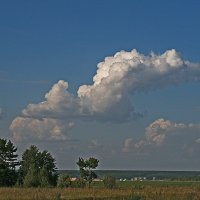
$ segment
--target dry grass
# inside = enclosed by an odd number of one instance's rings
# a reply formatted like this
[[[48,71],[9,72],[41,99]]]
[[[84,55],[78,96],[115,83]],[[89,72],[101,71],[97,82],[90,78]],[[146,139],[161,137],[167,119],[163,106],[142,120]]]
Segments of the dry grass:
[[[171,200],[200,200],[200,188],[198,185],[184,186],[154,186],[145,184],[145,187],[141,188],[132,187],[120,189],[114,189],[112,190],[100,188],[82,189],[69,188],[65,189],[53,188],[0,188],[0,200],[61,200],[113,200]]]

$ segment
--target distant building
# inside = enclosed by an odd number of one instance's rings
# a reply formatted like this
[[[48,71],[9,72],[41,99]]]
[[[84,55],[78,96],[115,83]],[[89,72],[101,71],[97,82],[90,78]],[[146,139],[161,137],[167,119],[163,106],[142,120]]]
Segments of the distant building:
[[[71,176],[70,181],[74,182],[72,181],[77,181],[79,179],[76,177],[72,177]]]

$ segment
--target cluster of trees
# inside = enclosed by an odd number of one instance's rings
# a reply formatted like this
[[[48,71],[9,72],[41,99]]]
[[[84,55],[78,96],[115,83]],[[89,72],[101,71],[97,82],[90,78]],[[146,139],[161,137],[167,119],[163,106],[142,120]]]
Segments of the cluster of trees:
[[[10,140],[0,139],[0,186],[11,186],[16,185],[28,187],[48,186],[52,186],[56,185],[57,176],[56,171],[56,167],[55,160],[48,151],[44,151],[40,152],[38,148],[33,145],[29,147],[31,148],[26,149],[22,156],[22,160],[18,161],[17,149]]]
[[[33,145],[26,149],[22,155],[21,161],[18,161],[17,149],[14,145],[10,140],[2,139],[0,137],[0,187],[4,186],[15,186],[13,185],[28,187],[42,187],[57,186],[62,188],[65,187],[89,187],[94,179],[98,177],[94,170],[98,167],[99,160],[93,157],[91,157],[88,159],[79,158],[76,164],[78,165],[80,174],[80,178],[72,182],[68,175],[62,175],[58,176],[56,172],[56,161],[48,151],[40,151],[37,147]],[[108,176],[103,179],[104,187],[111,188],[115,187],[115,178]]]
[[[57,177],[55,160],[51,155],[49,152],[45,151],[40,152],[38,148],[37,147],[32,145],[29,149],[25,150],[25,151],[22,156],[22,159],[20,167],[18,171],[19,175],[18,183],[19,185],[23,185],[29,187],[35,187],[42,186],[40,187],[50,186],[54,186],[56,185]]]

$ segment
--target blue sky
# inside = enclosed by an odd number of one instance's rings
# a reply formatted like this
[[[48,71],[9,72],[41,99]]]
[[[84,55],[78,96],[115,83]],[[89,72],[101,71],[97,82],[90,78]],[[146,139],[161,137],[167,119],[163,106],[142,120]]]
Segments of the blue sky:
[[[122,97],[123,101],[116,105],[110,104],[112,108],[108,107],[103,111],[92,110],[92,102],[98,101],[98,90],[94,94],[96,100],[88,99],[89,105],[81,109],[88,109],[87,113],[69,114],[73,109],[71,103],[68,111],[63,108],[63,112],[41,110],[36,106],[31,110],[27,107],[30,103],[36,105],[45,100],[45,96],[59,80],[63,80],[69,84],[69,89],[65,88],[65,82],[60,83],[59,87],[64,87],[78,102],[77,93],[80,85],[93,85],[93,78],[97,71],[97,63],[104,61],[105,57],[111,56],[122,50],[129,52],[133,49],[147,57],[153,52],[158,56],[164,54],[167,50],[176,49],[177,54],[173,54],[173,59],[180,55],[182,60],[197,64],[199,69],[200,58],[199,53],[200,45],[199,41],[200,29],[200,1],[193,0],[160,1],[156,0],[148,1],[111,1],[86,0],[82,1],[43,1],[8,0],[0,2],[0,103],[0,136],[11,139],[18,147],[20,153],[31,144],[35,144],[52,152],[56,156],[59,168],[75,168],[75,162],[79,156],[96,156],[100,159],[101,169],[190,169],[199,169],[200,163],[198,156],[200,149],[200,127],[199,81],[198,70],[187,73],[185,78],[174,83],[171,78],[166,80],[166,86],[160,87],[163,83],[159,77],[148,79],[149,75],[146,71],[142,82],[143,76],[139,79],[138,91],[134,91],[135,84],[128,89],[123,86],[123,90],[129,97]],[[118,114],[126,113],[123,108],[132,109],[126,105],[127,100],[134,108],[134,116],[122,122],[117,121],[113,116],[117,116],[115,107],[121,109]],[[60,133],[64,138],[49,139],[51,129]],[[30,129],[29,125],[40,127],[38,135]],[[148,127],[155,122],[159,130],[149,131]],[[145,88],[141,89],[143,82],[148,85],[153,84],[153,89]],[[59,101],[58,109],[62,108],[63,101]],[[107,105],[102,99],[101,106]],[[174,79],[179,76],[174,71]],[[26,109],[26,114],[22,113],[22,109]],[[107,84],[107,91],[112,91]],[[50,120],[45,122],[42,117]],[[138,118],[135,113],[140,113]],[[184,124],[184,129],[179,127]],[[154,137],[149,141],[149,136]],[[171,157],[172,150],[175,154]],[[145,77],[149,80],[147,84]],[[56,117],[56,121],[51,121]],[[40,120],[37,124],[35,120]],[[49,127],[49,123],[54,125]],[[146,152],[150,152],[148,156]]]

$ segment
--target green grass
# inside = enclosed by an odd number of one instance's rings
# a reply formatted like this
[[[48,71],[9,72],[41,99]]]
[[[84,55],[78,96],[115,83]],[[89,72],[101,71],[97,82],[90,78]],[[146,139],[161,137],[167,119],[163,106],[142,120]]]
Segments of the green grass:
[[[179,187],[200,187],[200,182],[198,181],[122,181],[117,183],[118,187],[123,188],[129,188],[133,187],[133,188],[138,186],[138,187],[142,186],[141,187],[149,186],[154,187],[166,187],[170,186]]]

